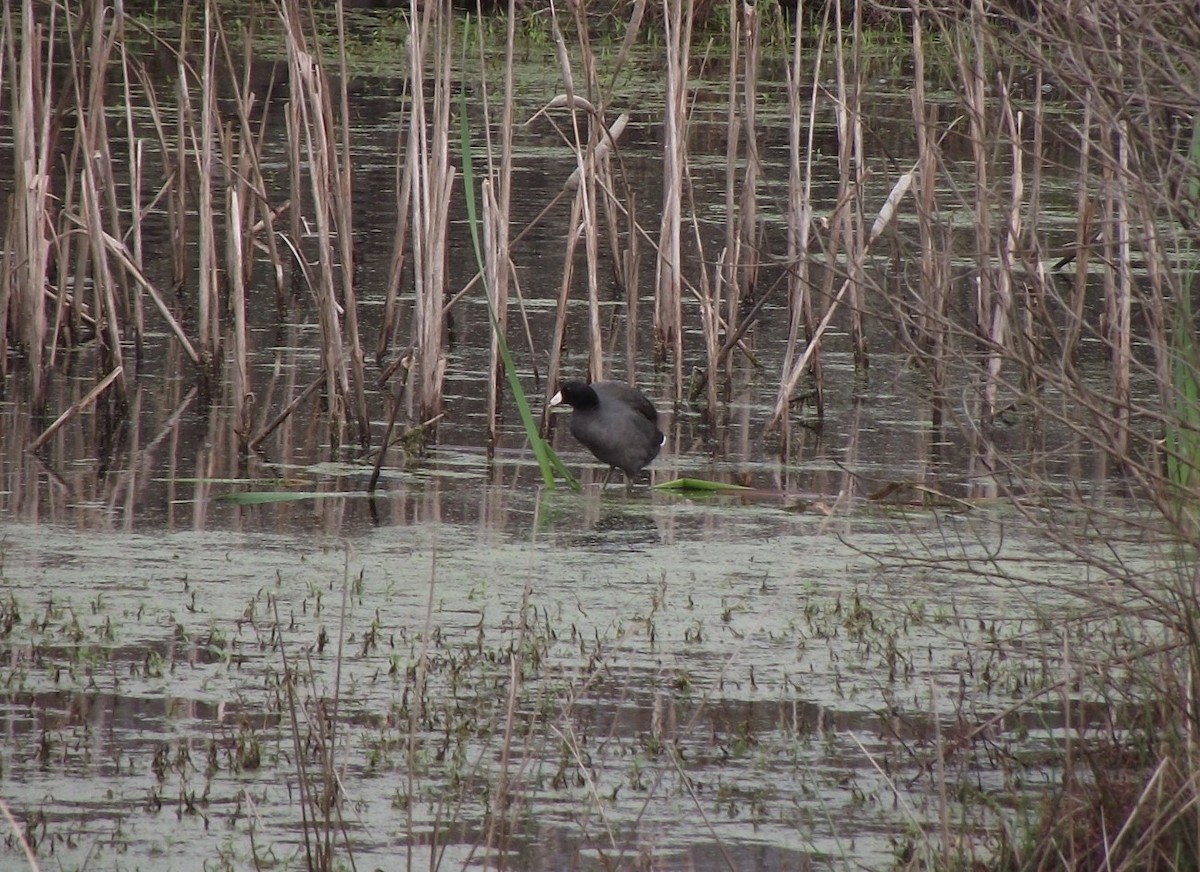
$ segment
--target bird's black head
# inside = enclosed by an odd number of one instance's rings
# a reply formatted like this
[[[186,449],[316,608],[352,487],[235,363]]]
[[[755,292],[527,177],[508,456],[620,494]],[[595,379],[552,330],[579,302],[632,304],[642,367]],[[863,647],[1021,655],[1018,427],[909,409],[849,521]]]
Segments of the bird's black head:
[[[577,409],[590,408],[596,407],[599,403],[599,399],[595,390],[588,384],[581,381],[569,381],[560,383],[559,390],[550,401],[550,405],[567,404]]]

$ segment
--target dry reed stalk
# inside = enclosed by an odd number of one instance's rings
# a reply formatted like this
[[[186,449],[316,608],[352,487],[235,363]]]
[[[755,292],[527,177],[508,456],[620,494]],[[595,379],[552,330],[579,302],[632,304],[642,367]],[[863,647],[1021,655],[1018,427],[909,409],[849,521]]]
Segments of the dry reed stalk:
[[[351,135],[348,88],[350,78],[346,63],[345,9],[343,0],[336,0],[336,15],[338,42],[339,82],[336,124],[332,120],[335,114],[329,104],[328,87],[322,91],[326,95],[323,116],[331,121],[327,123],[334,146],[340,139],[340,151],[333,147],[332,178],[333,191],[332,208],[340,258],[341,293],[348,346],[353,407],[359,434],[359,446],[365,450],[370,445],[370,419],[366,396],[365,358],[359,330],[357,298],[354,286],[353,216],[353,179],[350,144]]]
[[[994,417],[1003,361],[1006,354],[1007,331],[1012,307],[1013,293],[1012,282],[1017,260],[1021,234],[1021,212],[1024,190],[1022,151],[1022,115],[1013,110],[1007,89],[1001,89],[1001,107],[1009,139],[1011,157],[1010,194],[1006,232],[1000,252],[1000,268],[996,270],[989,325],[986,335],[988,345],[980,417],[983,426],[990,426]]]
[[[622,253],[622,284],[625,290],[626,317],[625,370],[629,374],[636,371],[638,340],[638,313],[640,262],[640,234],[638,230],[636,214],[636,195],[631,190],[626,198],[627,228],[626,236],[627,244]]]
[[[925,86],[925,61],[923,11],[921,0],[912,0],[912,55],[914,65],[912,107],[917,150],[915,198],[919,255],[919,285],[915,294],[915,340],[932,384],[931,409],[931,426],[936,433],[940,431],[943,421],[947,382],[947,346],[951,324],[947,316],[949,295],[948,247],[939,243],[935,218],[938,208],[936,188],[938,159],[936,134],[938,105],[927,101]],[[901,325],[902,330],[908,327],[906,319]]]
[[[490,219],[485,215],[485,233],[490,229],[490,240],[484,248],[492,257],[488,286],[499,331],[493,330],[490,336],[488,410],[490,452],[498,442],[498,421],[505,375],[499,337],[506,335],[509,286],[509,278],[512,272],[510,233],[513,165],[513,131],[515,123],[515,109],[516,1],[509,0],[506,25],[503,85],[503,105],[501,115],[499,151],[500,155],[499,173],[495,177],[495,203]],[[494,160],[489,146],[489,175],[495,175]],[[480,39],[481,69],[485,68],[484,40]],[[485,184],[485,210],[493,189]],[[491,139],[491,124],[485,121],[489,143]]]
[[[91,39],[88,47],[86,96],[81,96],[80,102],[90,122],[81,128],[84,153],[90,160],[103,224],[97,227],[105,227],[114,238],[124,239],[126,235],[121,224],[123,209],[116,196],[123,186],[118,186],[114,171],[116,163],[111,150],[108,128],[111,57],[117,49],[121,16],[109,16],[104,4],[96,2],[90,6],[91,20],[89,28]],[[119,266],[109,271],[111,286],[105,293],[116,305],[113,310],[115,322],[112,334],[119,338],[123,336],[131,314],[131,307],[126,291],[128,284]],[[125,383],[122,377],[117,385],[123,397]],[[116,365],[116,361],[109,357],[109,367]],[[126,90],[125,96],[128,101],[130,95]],[[132,111],[125,105],[126,114]]]
[[[836,4],[835,14],[837,35],[835,44],[838,96],[836,106],[839,134],[839,170],[841,195],[844,208],[840,211],[850,286],[849,297],[850,331],[856,371],[864,374],[870,365],[864,324],[866,275],[863,202],[866,173],[861,106],[863,68],[862,61],[862,4],[856,2],[853,7],[849,76],[846,71],[841,4]]]
[[[365,398],[359,403],[361,381],[354,376],[355,391],[351,392],[351,370],[356,370],[353,351],[348,369],[346,345],[342,332],[341,315],[345,315],[348,323],[352,320],[353,294],[347,295],[344,309],[339,303],[335,277],[340,272],[343,294],[351,287],[350,264],[344,260],[349,250],[351,228],[343,225],[346,220],[339,202],[348,195],[347,169],[342,167],[335,131],[336,126],[328,93],[329,84],[320,60],[308,51],[298,0],[290,0],[279,10],[284,22],[292,93],[299,104],[299,133],[307,166],[316,242],[317,276],[312,288],[320,325],[322,365],[326,378],[326,397],[331,451],[337,451],[342,444],[347,413],[359,423],[360,443],[366,441]]]
[[[601,135],[597,128],[602,125],[601,109],[594,104],[594,62],[588,45],[586,20],[577,17],[576,26],[580,43],[580,54],[588,96],[580,100],[577,96],[571,62],[554,4],[550,4],[550,17],[557,58],[565,89],[565,104],[570,112],[571,132],[569,139],[577,164],[571,178],[575,183],[574,192],[577,205],[572,208],[572,223],[569,229],[572,239],[568,246],[570,252],[574,251],[575,237],[581,236],[584,242],[587,289],[589,334],[588,381],[598,381],[604,378],[603,340],[599,314],[598,262],[597,193],[594,166],[595,153]],[[586,127],[586,139],[580,128],[579,114],[582,110]],[[574,4],[576,15],[581,13],[580,4]]]
[[[283,260],[277,243],[275,227],[276,211],[271,205],[262,168],[261,156],[266,137],[269,112],[263,111],[256,129],[251,120],[255,104],[270,107],[273,82],[260,100],[253,91],[251,78],[254,62],[255,17],[252,12],[243,37],[240,82],[223,19],[218,18],[218,34],[234,94],[233,105],[238,121],[239,147],[236,158],[238,166],[237,179],[244,207],[243,284],[248,286],[251,282],[256,244],[265,251],[275,286],[277,310],[282,313],[286,306]],[[227,169],[234,158],[227,156]]]
[[[1028,183],[1026,187],[1025,230],[1021,240],[1020,255],[1027,278],[1023,283],[1021,336],[1025,345],[1024,358],[1023,389],[1031,395],[1040,390],[1042,379],[1039,372],[1043,365],[1044,352],[1041,334],[1042,325],[1057,330],[1059,326],[1048,323],[1050,309],[1047,294],[1048,278],[1044,264],[1037,229],[1043,224],[1041,213],[1045,134],[1044,99],[1042,87],[1042,72],[1038,69],[1035,79],[1034,103],[1031,115],[1033,136],[1028,163]]]
[[[744,19],[743,34],[744,42],[741,99],[743,104],[742,119],[745,143],[745,162],[740,184],[740,200],[737,216],[738,234],[738,279],[729,288],[726,320],[730,330],[736,329],[736,319],[743,295],[754,291],[758,278],[760,245],[757,206],[758,183],[761,172],[761,162],[758,149],[757,104],[759,65],[761,50],[761,21],[755,6],[745,2],[741,7]]]
[[[1117,161],[1111,205],[1114,260],[1108,261],[1115,266],[1115,281],[1105,287],[1111,292],[1106,299],[1107,342],[1111,358],[1113,447],[1119,458],[1128,455],[1132,406],[1131,379],[1132,357],[1132,303],[1133,293],[1131,225],[1134,210],[1129,188],[1130,172],[1129,151],[1131,147],[1127,120],[1120,118],[1112,125],[1110,141],[1116,151]],[[1118,30],[1116,40],[1119,50],[1122,38]]]
[[[654,321],[657,352],[660,358],[671,357],[674,365],[674,396],[681,397],[683,380],[682,313],[682,256],[680,232],[687,167],[688,79],[691,37],[694,9],[693,0],[666,0],[663,21],[665,29],[666,73],[663,132],[664,140],[664,189],[662,215],[657,246],[655,316]]]
[[[819,43],[813,66],[808,102],[802,101],[802,33],[798,27],[793,36],[792,52],[786,67],[788,87],[789,174],[788,182],[787,236],[789,333],[782,366],[782,375],[776,399],[777,405],[786,404],[789,398],[783,393],[786,379],[791,372],[802,330],[806,333],[809,343],[813,342],[811,296],[809,292],[809,249],[812,220],[812,203],[811,198],[813,138],[822,53],[823,38]],[[819,375],[819,356],[813,354],[812,359],[817,370],[816,389],[818,419],[823,417],[823,380]],[[804,10],[802,1],[796,10],[797,20],[802,20]],[[801,130],[807,120],[807,133]]]
[[[718,411],[717,376],[720,354],[720,348],[722,289],[728,272],[724,262],[725,256],[729,253],[727,249],[720,254],[712,274],[711,287],[708,270],[701,270],[699,291],[701,296],[700,310],[705,346],[708,376],[705,380],[706,399],[705,418],[709,426],[716,426]],[[736,296],[736,291],[731,289],[730,296]],[[698,229],[698,224],[694,221],[694,225]]]
[[[449,116],[453,90],[452,41],[452,14],[448,0],[435,0],[420,4],[413,0],[410,5],[412,27],[409,38],[410,78],[413,96],[407,159],[413,162],[414,195],[412,199],[413,254],[415,278],[413,345],[420,372],[418,396],[421,420],[433,420],[440,417],[443,379],[446,363],[442,345],[443,304],[450,201],[456,173],[449,159]],[[432,61],[433,97],[428,118],[425,105],[426,61]]]
[[[154,84],[144,66],[133,63],[132,72],[137,78],[143,103],[155,133],[155,142],[162,161],[162,183],[149,205],[143,208],[138,197],[136,215],[144,217],[162,200],[168,205],[163,210],[167,217],[167,229],[170,242],[175,285],[179,288],[184,280],[184,246],[181,242],[186,220],[186,194],[179,191],[181,179],[186,173],[182,149],[186,148],[183,140],[173,146],[168,137],[166,124],[158,100]],[[130,252],[130,261],[140,269],[141,263],[136,252]],[[143,281],[134,275],[133,280],[141,290],[145,288]],[[139,161],[138,188],[142,184]],[[182,109],[180,109],[178,124],[182,124]],[[188,347],[188,356],[197,357]],[[138,304],[143,301],[139,289]],[[143,146],[142,140],[138,140],[138,145]],[[138,228],[142,221],[134,223]],[[179,89],[186,85],[180,82]]]
[[[738,315],[737,301],[742,289],[738,288],[738,270],[741,260],[741,240],[737,206],[738,166],[743,128],[740,123],[739,78],[743,46],[742,32],[743,16],[738,12],[742,6],[741,0],[729,0],[729,31],[728,36],[729,54],[727,82],[725,171],[724,176],[724,250],[719,256],[722,266],[724,282],[731,287],[728,297],[729,310],[726,314],[726,320],[735,327]],[[709,381],[716,380],[716,360],[710,357],[708,363]]]
[[[1066,323],[1063,335],[1059,367],[1065,372],[1073,371],[1079,352],[1079,345],[1083,329],[1088,270],[1090,262],[1092,234],[1092,136],[1093,118],[1092,101],[1085,95],[1083,102],[1083,113],[1079,128],[1077,187],[1077,209],[1078,219],[1074,247],[1074,257],[1076,269],[1070,298],[1068,302]]]
[[[29,844],[21,828],[13,816],[8,805],[4,800],[0,798],[0,810],[9,826],[12,834],[11,838],[20,846],[27,862],[30,872],[39,872],[39,866],[32,848]]]
[[[29,452],[36,452],[65,424],[94,403],[97,398],[115,382],[119,382],[123,374],[119,368],[111,371],[83,397],[59,415],[57,419],[27,446],[25,450]]]
[[[226,190],[226,272],[229,299],[233,317],[234,382],[232,387],[235,419],[234,431],[239,435],[241,453],[245,453],[247,441],[250,435],[252,390],[249,374],[249,332],[246,314],[246,287],[243,257],[244,184],[232,179]]]
[[[72,169],[79,173],[80,217],[92,279],[93,312],[102,329],[98,333],[101,365],[115,374],[117,400],[123,403],[127,397],[123,362],[121,324],[125,320],[123,310],[118,304],[117,278],[108,260],[106,222],[111,227],[111,238],[120,238],[119,219],[107,132],[106,101],[107,72],[113,41],[105,26],[105,14],[98,3],[92,7],[89,28],[91,39],[85,64],[79,55],[86,32],[76,40],[68,22],[69,44],[74,62],[72,66],[72,83],[77,112],[76,131],[72,151]],[[110,221],[104,221],[106,210]]]
[[[611,193],[616,189],[609,155],[605,149],[616,137],[611,135],[611,128],[610,135],[603,140],[597,151],[596,165],[601,187],[605,195],[601,201],[604,208],[617,283],[626,291],[626,373],[634,372],[636,341],[637,255],[637,233],[632,223],[634,193],[627,189],[625,193],[626,205],[622,209]],[[619,73],[623,67],[639,35],[647,0],[634,0],[621,47],[613,63],[605,93],[612,94]],[[620,216],[621,211],[628,217],[625,247],[621,247]],[[631,310],[628,302],[631,297],[635,304]],[[630,281],[634,282],[631,295]]]
[[[92,161],[85,161],[82,186],[83,216],[94,272],[94,308],[98,321],[102,326],[101,359],[111,366],[111,371],[116,373],[118,397],[123,400],[126,395],[123,370],[120,329],[120,316],[117,309],[114,282],[106,253],[105,240],[111,238],[104,232],[95,177],[91,171]],[[86,124],[81,115],[80,124]]]
[[[497,812],[490,815],[485,840],[489,855],[498,858],[497,872],[503,872],[512,833],[518,831],[517,820],[504,821],[504,811],[511,807],[513,816],[519,815],[518,804],[509,802],[509,795],[514,738],[521,727],[517,715],[519,709],[524,661],[531,634],[528,615],[537,613],[532,603],[532,587],[527,584],[524,588],[516,636],[510,650],[508,693],[505,710],[499,766],[491,806]],[[509,15],[515,11],[514,0],[510,0]],[[501,490],[493,487],[492,492]]]
[[[4,337],[8,334],[8,324],[15,324],[17,337],[32,365],[33,407],[39,415],[46,405],[46,385],[42,361],[47,338],[47,327],[43,291],[46,285],[50,246],[46,231],[51,163],[50,132],[52,83],[50,68],[53,62],[53,39],[46,40],[47,59],[42,67],[43,28],[35,22],[32,0],[22,2],[22,25],[20,35],[15,34],[9,4],[4,7],[6,41],[10,47],[17,47],[14,104],[12,108],[14,171],[14,230],[12,234],[16,254],[8,261],[11,265],[4,277]],[[51,10],[50,26],[56,22],[56,3]],[[15,310],[16,319],[11,321],[10,307]],[[6,245],[6,253],[14,248],[11,243]]]
[[[81,237],[90,248],[89,238],[102,245],[118,262],[126,272],[148,293],[166,322],[180,343],[182,349],[197,368],[201,366],[201,358],[181,326],[170,310],[161,294],[131,259],[124,244],[103,231],[90,230]],[[81,228],[88,227],[88,223],[83,217],[70,217]]]
[[[562,276],[556,310],[555,325],[549,353],[545,402],[543,406],[540,428],[542,433],[548,433],[551,419],[549,400],[559,381],[562,352],[564,345],[570,293],[574,269],[574,255],[578,237],[576,233],[570,231],[567,236],[563,262]],[[572,202],[570,221],[568,226],[573,229],[579,223],[583,200],[577,196]]]
[[[216,217],[213,199],[212,182],[215,170],[215,143],[220,114],[217,104],[216,61],[213,30],[214,0],[205,0],[203,14],[204,45],[202,50],[200,124],[195,159],[198,184],[197,220],[198,226],[198,348],[201,358],[201,384],[209,386],[201,393],[210,393],[216,376],[216,359],[220,352],[220,311],[218,267],[216,244]],[[198,131],[192,130],[193,142]]]
[[[187,169],[189,165],[188,130],[193,124],[193,112],[189,82],[191,78],[189,36],[191,28],[190,5],[184,5],[178,48],[176,59],[176,110],[174,120],[173,148],[163,129],[159,128],[159,138],[163,148],[164,171],[170,181],[169,203],[166,210],[168,229],[172,244],[172,259],[174,288],[181,289],[185,286],[188,274],[189,212]],[[146,94],[154,94],[154,87],[145,87]]]
[[[382,363],[396,338],[400,327],[400,294],[403,282],[407,254],[409,222],[412,212],[412,199],[414,162],[407,157],[405,146],[406,123],[403,116],[397,130],[396,166],[397,194],[395,203],[397,220],[393,241],[387,288],[382,319],[376,353],[376,363]],[[407,93],[408,85],[407,79],[404,87]]]
[[[943,319],[944,277],[938,274],[935,250],[934,215],[937,207],[936,186],[937,155],[934,149],[936,125],[935,107],[927,102],[925,83],[925,56],[922,0],[912,0],[911,52],[913,63],[913,84],[911,97],[917,156],[916,163],[918,175],[915,195],[920,274],[920,286],[917,291],[915,325],[918,345],[925,349],[940,349],[946,326]]]
[[[599,196],[599,190],[612,191],[610,168],[607,159],[611,142],[607,137],[604,96],[598,80],[596,60],[591,46],[586,4],[570,3],[574,18],[579,60],[587,100],[596,108],[585,115],[587,136],[585,144],[579,126],[579,114],[573,104],[571,111],[572,137],[577,165],[576,170],[582,182],[576,194],[586,199],[581,213],[585,221],[579,231],[584,234],[588,289],[590,354],[589,369],[592,380],[601,380],[604,376],[604,340],[600,320],[599,279],[599,210],[603,198],[605,219],[610,232],[610,248],[613,270],[617,270],[616,204]],[[565,50],[565,41],[559,33],[555,40],[559,50],[560,66],[568,71],[564,74],[568,99],[573,103],[574,81],[569,74],[570,63]],[[635,383],[635,373],[625,375],[630,384]],[[557,17],[552,4],[552,20],[557,24]]]
[[[143,248],[142,227],[145,217],[142,206],[143,192],[144,142],[138,135],[133,116],[135,84],[127,49],[128,36],[125,30],[125,15],[117,15],[114,22],[116,47],[119,56],[123,94],[124,122],[126,140],[129,145],[127,161],[130,187],[129,204],[129,234],[131,238],[131,258],[140,268],[143,264]],[[136,358],[140,361],[145,328],[145,313],[144,298],[140,284],[132,282],[132,311]]]
[[[287,406],[267,424],[252,438],[248,441],[247,449],[253,451],[268,437],[286,420],[326,381],[324,373],[321,373],[291,400]]]
[[[500,347],[500,336],[505,334],[507,325],[507,280],[509,265],[506,257],[507,249],[503,242],[507,237],[507,215],[493,191],[492,180],[486,177],[481,187],[485,288],[495,321],[490,340],[487,419],[488,423],[488,453],[493,454],[499,438],[499,408],[504,365]]]
[[[988,154],[986,146],[991,136],[987,122],[985,84],[985,49],[988,38],[983,0],[972,0],[970,16],[972,43],[970,55],[959,42],[954,49],[964,91],[962,101],[967,111],[969,121],[970,141],[975,173],[974,188],[974,226],[976,255],[977,285],[976,328],[979,336],[987,337],[989,328],[988,315],[993,294],[991,223],[991,199],[988,187]]]

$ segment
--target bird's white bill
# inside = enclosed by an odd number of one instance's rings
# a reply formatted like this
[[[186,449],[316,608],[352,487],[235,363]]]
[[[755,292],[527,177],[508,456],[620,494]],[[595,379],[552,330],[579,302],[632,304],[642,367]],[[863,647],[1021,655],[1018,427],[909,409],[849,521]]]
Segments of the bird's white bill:
[[[556,406],[562,404],[563,400],[561,391],[555,394],[551,399],[549,403],[550,406]]]

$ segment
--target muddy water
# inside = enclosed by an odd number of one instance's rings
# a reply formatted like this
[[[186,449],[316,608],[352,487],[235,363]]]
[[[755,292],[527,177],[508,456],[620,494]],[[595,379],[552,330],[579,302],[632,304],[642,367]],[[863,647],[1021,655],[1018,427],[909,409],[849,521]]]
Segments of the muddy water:
[[[694,405],[668,397],[668,378],[644,354],[637,378],[663,409],[668,442],[652,473],[657,482],[682,475],[738,481],[760,489],[746,498],[595,487],[601,472],[560,427],[554,443],[589,486],[583,495],[545,491],[512,419],[494,459],[485,454],[482,389],[488,327],[481,299],[467,299],[454,313],[444,422],[427,456],[395,455],[374,501],[362,494],[370,467],[348,453],[330,457],[319,410],[304,408],[249,459],[238,455],[227,401],[202,406],[166,330],[148,336],[126,420],[91,411],[63,429],[40,458],[21,449],[45,424],[29,415],[26,374],[17,365],[0,402],[4,431],[0,468],[1,791],[47,868],[158,869],[305,867],[300,780],[320,773],[322,748],[331,750],[345,800],[335,851],[361,868],[428,867],[431,851],[448,867],[504,861],[511,868],[884,868],[923,830],[981,844],[1053,778],[1042,753],[1068,733],[1106,722],[1085,689],[1006,713],[1015,700],[1059,678],[1061,652],[1096,640],[1084,569],[1048,549],[1035,525],[987,498],[998,484],[955,430],[932,431],[923,380],[877,326],[871,379],[855,379],[844,333],[828,338],[829,418],[820,430],[801,430],[787,455],[763,426],[774,398],[787,314],[776,304],[750,337],[763,369],[739,359],[728,403],[709,426]],[[401,98],[393,82],[356,83],[359,290],[368,331],[378,328],[392,232],[393,145]],[[264,422],[316,375],[316,318],[301,296],[281,323],[264,276],[254,292],[254,386]],[[1106,467],[1065,436],[1017,421],[997,438],[1049,479],[1069,480],[1113,503]],[[561,268],[565,207],[515,250],[535,337],[547,336]],[[519,132],[520,225],[542,209],[575,165],[548,128],[534,125]],[[623,144],[625,169],[645,209],[658,200],[657,128],[646,111]],[[697,201],[718,203],[724,109],[696,123]],[[906,97],[885,78],[872,96],[872,130],[898,154],[909,153]],[[865,496],[896,481],[921,481],[971,501],[955,506],[877,505]],[[51,408],[61,411],[91,387],[94,364],[86,347],[53,378]],[[238,505],[221,497],[246,488],[324,494],[304,501]],[[822,129],[818,212],[832,207],[835,147]],[[514,344],[526,385],[536,396],[548,349]],[[783,130],[768,124],[762,144],[769,179],[784,177]],[[765,184],[766,245],[781,245],[779,207]],[[583,368],[580,316],[566,367]],[[0,866],[20,868],[20,853],[9,838]],[[524,92],[526,116],[554,90]],[[454,258],[455,282],[467,280],[465,258]],[[614,346],[611,373],[620,378],[623,349]],[[881,176],[870,191],[881,202],[890,182]],[[320,729],[322,711],[337,725],[332,739]],[[699,362],[701,338],[690,335],[689,354]],[[1130,545],[1126,561],[1151,560]]]

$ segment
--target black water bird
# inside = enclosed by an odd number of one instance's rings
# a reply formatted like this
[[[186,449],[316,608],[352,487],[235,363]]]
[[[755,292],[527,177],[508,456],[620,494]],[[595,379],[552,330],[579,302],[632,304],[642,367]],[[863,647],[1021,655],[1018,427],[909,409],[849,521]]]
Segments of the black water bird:
[[[621,382],[603,381],[588,384],[577,381],[561,383],[559,390],[550,401],[551,406],[566,404],[573,407],[569,432],[597,458],[611,467],[621,469],[630,482],[657,456],[665,436],[659,429],[657,411],[651,402],[643,393]]]

